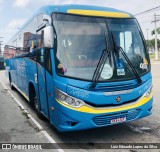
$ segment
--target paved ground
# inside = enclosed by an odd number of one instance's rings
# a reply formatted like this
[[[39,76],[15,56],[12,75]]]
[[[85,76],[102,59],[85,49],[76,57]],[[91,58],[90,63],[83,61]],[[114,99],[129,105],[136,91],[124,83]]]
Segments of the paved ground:
[[[19,107],[11,95],[9,94],[7,89],[5,89],[0,83],[0,143],[50,143],[44,136],[42,133],[26,114],[24,110]],[[1,78],[2,76],[2,71],[1,73]]]
[[[127,142],[136,143],[160,143],[160,103],[159,99],[160,91],[160,63],[153,63],[152,65],[154,98],[153,113],[151,116],[133,122],[101,128],[83,131],[68,133],[60,133],[55,130],[47,121],[42,121],[38,119],[33,109],[29,105],[27,101],[16,91],[11,91],[14,95],[24,106],[29,112],[42,126],[57,143],[64,143],[73,142],[77,144],[81,148],[85,148],[82,142],[87,144],[89,148],[94,148],[96,143],[129,143]],[[35,129],[35,125],[27,119],[23,112],[14,101],[11,97],[2,87],[0,83],[0,137],[0,142],[48,142],[46,138],[39,132]],[[7,80],[4,75],[4,71],[0,71],[0,79],[9,89],[9,84]],[[125,151],[127,152],[132,151],[136,152],[147,151],[160,151],[160,150],[107,150],[108,151]],[[97,150],[91,149],[84,149],[83,151],[106,151],[106,150],[102,149]],[[64,149],[64,151],[71,151],[68,149]],[[75,151],[82,151],[81,149]],[[74,151],[76,150],[71,150]]]

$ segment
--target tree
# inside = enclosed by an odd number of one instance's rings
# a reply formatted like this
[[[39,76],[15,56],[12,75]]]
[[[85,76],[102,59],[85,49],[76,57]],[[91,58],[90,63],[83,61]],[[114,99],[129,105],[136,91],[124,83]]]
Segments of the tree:
[[[146,40],[146,45],[147,43],[148,48],[155,48],[155,39],[151,39],[153,40]],[[160,47],[160,40],[158,38],[157,40],[157,45],[159,49]]]
[[[158,28],[157,29],[157,34],[160,34],[160,27]],[[155,34],[155,30],[152,30],[151,33],[151,35],[154,35]]]

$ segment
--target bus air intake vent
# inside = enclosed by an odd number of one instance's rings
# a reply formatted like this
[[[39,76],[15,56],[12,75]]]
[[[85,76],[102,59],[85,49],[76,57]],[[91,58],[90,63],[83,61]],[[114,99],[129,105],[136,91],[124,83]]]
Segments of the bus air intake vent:
[[[140,112],[140,110],[130,110],[132,111],[128,111],[123,113],[118,113],[110,115],[97,116],[93,118],[94,123],[98,126],[102,126],[109,125],[111,124],[111,120],[115,119],[122,118],[126,117],[126,121],[128,121],[136,119]]]
[[[117,91],[124,90],[124,88],[127,89],[132,89],[137,87],[137,84],[130,83],[130,84],[117,85],[103,86],[98,86],[99,89],[105,89],[107,91]]]

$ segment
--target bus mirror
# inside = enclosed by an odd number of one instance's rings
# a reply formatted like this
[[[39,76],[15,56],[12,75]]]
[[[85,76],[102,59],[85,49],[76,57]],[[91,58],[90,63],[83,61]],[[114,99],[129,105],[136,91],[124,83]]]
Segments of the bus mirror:
[[[53,27],[52,26],[48,26],[44,28],[44,47],[50,48],[53,47],[54,43],[53,45],[54,41],[54,36]]]

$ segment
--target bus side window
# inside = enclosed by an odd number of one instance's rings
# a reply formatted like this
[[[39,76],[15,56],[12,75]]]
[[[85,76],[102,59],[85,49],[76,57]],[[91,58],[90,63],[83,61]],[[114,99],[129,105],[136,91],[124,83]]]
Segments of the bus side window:
[[[45,62],[46,69],[52,76],[52,68],[51,61],[50,50],[47,50],[47,48],[45,54],[45,58],[46,64]]]
[[[43,15],[45,14],[40,14],[37,18],[37,48],[42,48],[43,46],[44,32],[43,27],[44,29],[45,25],[43,19]]]

